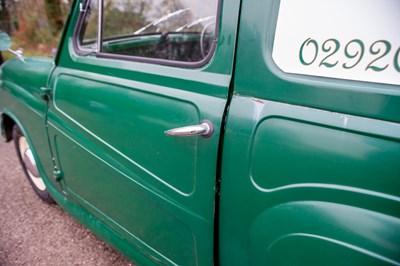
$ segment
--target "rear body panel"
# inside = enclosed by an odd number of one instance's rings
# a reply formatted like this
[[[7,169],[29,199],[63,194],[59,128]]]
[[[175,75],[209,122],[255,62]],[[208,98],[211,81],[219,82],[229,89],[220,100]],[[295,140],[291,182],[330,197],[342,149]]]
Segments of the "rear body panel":
[[[235,73],[234,90],[224,138],[221,185],[220,243],[221,265],[267,264],[288,265],[298,264],[339,265],[344,263],[361,264],[400,264],[400,159],[400,89],[396,78],[382,84],[351,80],[331,77],[338,74],[334,70],[329,78],[322,72],[316,74],[286,73],[276,64],[273,53],[281,4],[295,3],[288,1],[244,1],[242,5]],[[299,56],[300,45],[292,54]],[[291,36],[291,31],[278,34]],[[305,40],[309,37],[305,27]]]

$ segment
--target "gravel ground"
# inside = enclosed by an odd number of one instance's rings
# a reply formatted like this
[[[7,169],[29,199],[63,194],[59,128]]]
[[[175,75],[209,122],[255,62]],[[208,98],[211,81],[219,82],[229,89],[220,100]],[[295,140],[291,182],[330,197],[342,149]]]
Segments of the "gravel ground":
[[[81,225],[57,205],[48,205],[38,198],[31,188],[18,163],[13,143],[5,143],[0,140],[0,266],[27,265],[49,265],[53,266],[62,265],[134,265],[107,244],[100,240],[87,229]]]

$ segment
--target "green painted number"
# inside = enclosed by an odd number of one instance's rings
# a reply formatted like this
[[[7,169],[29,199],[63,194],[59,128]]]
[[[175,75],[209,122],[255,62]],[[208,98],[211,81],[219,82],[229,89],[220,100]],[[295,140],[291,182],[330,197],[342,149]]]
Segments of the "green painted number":
[[[333,52],[331,53],[323,59],[319,65],[320,66],[325,66],[329,68],[331,68],[337,65],[338,64],[338,60],[334,63],[330,63],[326,62],[328,58],[329,58],[334,55],[338,51],[340,47],[340,42],[335,39],[328,39],[328,40],[324,42],[322,46],[322,50],[327,53],[331,51],[333,48]],[[334,45],[334,49],[333,47]]]
[[[350,69],[354,67],[359,64],[362,59],[364,55],[365,47],[364,43],[360,40],[358,39],[357,39],[350,41],[345,47],[345,54],[347,58],[353,59],[358,57],[358,59],[354,64],[350,66],[346,63],[343,64],[343,68],[348,69]],[[355,47],[359,49],[354,53],[350,53],[352,52],[348,50],[351,48],[350,46],[354,47],[355,46],[351,44],[357,44],[357,47]]]
[[[379,66],[378,61],[385,57],[390,53],[392,46],[390,42],[385,40],[378,40],[369,47],[369,53],[378,57],[371,61],[365,69],[366,72],[370,69],[377,72],[381,72],[388,68],[389,64],[383,66]],[[342,66],[345,69],[351,69],[360,64],[365,54],[365,45],[363,41],[359,39],[354,39],[346,44],[344,51],[345,56],[349,59],[353,59],[354,63],[348,62],[343,63]],[[299,52],[299,59],[301,63],[306,66],[311,66],[316,60],[319,53],[319,47],[318,43],[315,39],[309,38],[302,43]],[[323,58],[318,67],[324,66],[328,68],[332,68],[338,65],[339,59],[332,63],[332,58],[340,49],[341,45],[338,40],[331,38],[324,42],[321,47],[323,52],[328,53],[328,55]],[[395,54],[393,63],[396,71],[400,73],[400,46]],[[305,49],[310,46],[315,46],[310,48],[309,47],[307,53]],[[314,47],[314,54],[312,53]],[[307,59],[305,59],[305,54]]]
[[[374,60],[367,66],[365,70],[371,69],[378,72],[381,71],[385,70],[388,66],[388,63],[386,66],[382,67],[380,67],[373,65],[374,63],[384,57],[389,53],[391,49],[391,45],[388,41],[384,40],[380,40],[373,43],[370,48],[370,53],[374,55],[378,55],[381,51],[381,48],[380,48],[376,46],[380,43],[384,44],[386,49],[381,56],[380,56]]]
[[[308,39],[304,41],[300,48],[299,54],[299,58],[301,63],[306,66],[311,65],[316,59],[318,55],[318,43],[314,40],[310,38],[308,38]],[[312,61],[311,62],[307,62],[305,61],[303,55],[303,51],[306,44],[308,46],[309,44],[313,44],[315,48],[315,55]]]

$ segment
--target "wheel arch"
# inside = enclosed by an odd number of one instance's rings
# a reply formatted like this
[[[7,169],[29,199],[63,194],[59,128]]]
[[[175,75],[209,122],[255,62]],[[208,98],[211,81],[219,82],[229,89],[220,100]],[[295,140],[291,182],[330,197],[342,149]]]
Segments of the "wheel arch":
[[[8,142],[9,142],[13,139],[12,134],[12,130],[14,125],[16,124],[13,118],[6,113],[2,113],[0,117],[1,136],[3,141]]]
[[[26,138],[30,146],[33,147],[32,142],[27,130],[26,129],[20,119],[11,111],[7,109],[5,109],[1,115],[1,128],[2,134],[3,136],[3,131],[4,129],[4,134],[6,138],[6,142],[13,140],[12,132],[13,130],[14,125],[17,125]],[[35,157],[37,156],[35,153]]]

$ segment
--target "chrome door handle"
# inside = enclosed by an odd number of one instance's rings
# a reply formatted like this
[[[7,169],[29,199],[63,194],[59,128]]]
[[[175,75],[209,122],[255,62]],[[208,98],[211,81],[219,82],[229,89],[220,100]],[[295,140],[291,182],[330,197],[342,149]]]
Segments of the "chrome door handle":
[[[213,133],[213,125],[210,121],[206,120],[204,120],[198,125],[188,126],[184,127],[176,128],[165,131],[165,135],[172,136],[193,136],[200,135],[206,138],[210,137]]]

